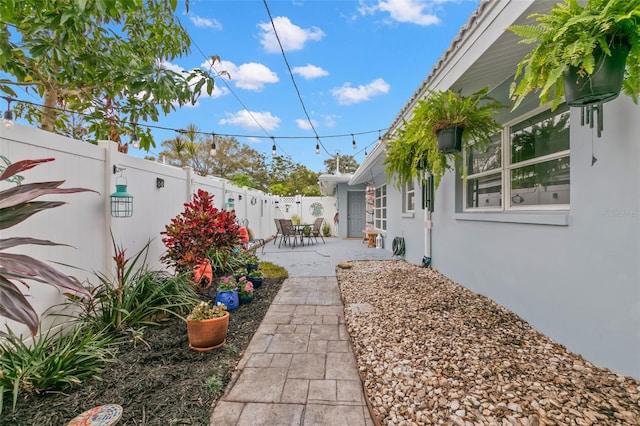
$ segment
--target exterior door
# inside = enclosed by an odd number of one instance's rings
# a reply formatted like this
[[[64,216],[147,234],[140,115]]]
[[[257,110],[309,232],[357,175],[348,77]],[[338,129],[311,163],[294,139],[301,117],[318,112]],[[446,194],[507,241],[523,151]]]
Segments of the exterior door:
[[[364,191],[347,191],[347,237],[360,238],[362,237],[362,231],[365,230],[365,196]]]

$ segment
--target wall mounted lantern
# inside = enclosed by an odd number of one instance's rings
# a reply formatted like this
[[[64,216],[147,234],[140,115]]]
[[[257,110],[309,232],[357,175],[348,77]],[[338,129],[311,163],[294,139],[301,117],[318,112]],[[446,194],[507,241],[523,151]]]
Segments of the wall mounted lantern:
[[[111,216],[119,218],[122,217],[131,217],[133,214],[133,196],[127,192],[127,180],[121,175],[125,168],[120,168],[114,165],[113,170],[114,174],[120,172],[120,176],[116,178],[116,191],[110,195],[110,206]]]
[[[164,188],[165,184],[165,183],[164,179],[157,177],[156,180],[156,188]]]
[[[227,210],[233,210],[234,208],[234,201],[235,201],[233,197],[229,197],[226,202],[226,206]]]

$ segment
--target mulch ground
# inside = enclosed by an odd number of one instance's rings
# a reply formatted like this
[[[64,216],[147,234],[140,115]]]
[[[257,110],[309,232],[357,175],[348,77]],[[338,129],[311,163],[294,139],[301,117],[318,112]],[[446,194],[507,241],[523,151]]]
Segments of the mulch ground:
[[[145,328],[141,339],[135,339],[129,333],[130,341],[118,346],[117,361],[107,366],[101,375],[102,381],[92,380],[68,390],[24,397],[18,400],[15,412],[11,413],[11,400],[5,398],[5,409],[0,421],[0,425],[25,426],[62,426],[84,411],[103,404],[120,404],[123,408],[123,415],[118,425],[131,425],[160,426],[177,425],[208,426],[213,403],[222,395],[207,387],[206,380],[216,375],[222,379],[222,392],[228,383],[237,364],[281,286],[283,279],[265,279],[263,285],[255,291],[253,301],[231,312],[226,346],[213,351],[199,352],[189,349],[185,321],[174,317],[158,325]]]

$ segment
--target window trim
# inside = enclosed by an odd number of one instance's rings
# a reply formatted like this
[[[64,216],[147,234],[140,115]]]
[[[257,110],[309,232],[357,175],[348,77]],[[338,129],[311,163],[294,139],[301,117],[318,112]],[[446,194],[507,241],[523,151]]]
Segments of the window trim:
[[[511,153],[510,142],[511,128],[534,116],[551,110],[551,104],[547,103],[504,123],[500,131],[501,163],[499,168],[468,175],[463,182],[462,193],[462,212],[457,214],[495,213],[522,212],[570,212],[570,204],[553,204],[518,206],[513,206],[507,194],[511,194],[511,171],[519,168],[567,157],[571,158],[570,149],[564,150],[515,163],[511,163]],[[501,205],[496,207],[467,207],[468,187],[468,179],[475,179],[500,174],[502,191],[501,196]],[[462,153],[464,161],[467,161],[467,153],[464,149]],[[566,113],[570,114],[571,121],[571,108],[567,105]],[[556,109],[555,114],[563,114]],[[466,220],[466,216],[457,218]],[[565,103],[559,107],[564,107]]]
[[[416,203],[415,201],[416,191],[415,192],[416,187],[415,183],[413,179],[403,183],[402,188],[402,209],[403,217],[410,215],[412,218],[415,211],[415,207]],[[413,208],[409,210],[409,196],[411,193],[413,196]],[[410,182],[413,188],[409,189],[409,186]]]
[[[385,231],[387,230],[387,206],[388,196],[387,187],[386,183],[375,187],[374,198],[374,227],[376,230]],[[378,199],[380,202],[380,207],[378,207]]]

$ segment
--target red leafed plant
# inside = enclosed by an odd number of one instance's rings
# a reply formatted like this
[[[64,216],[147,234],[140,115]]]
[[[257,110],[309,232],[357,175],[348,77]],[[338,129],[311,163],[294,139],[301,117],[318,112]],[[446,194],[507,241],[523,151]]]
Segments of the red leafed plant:
[[[235,213],[219,210],[212,205],[213,195],[204,190],[199,189],[193,197],[193,201],[184,204],[185,210],[179,215],[172,219],[170,223],[161,234],[165,236],[162,240],[168,250],[162,258],[163,262],[172,265],[179,271],[188,271],[201,264],[207,257],[207,253],[215,252],[230,253],[240,242],[239,228],[235,221]]]
[[[0,238],[0,315],[27,325],[34,336],[38,329],[38,317],[32,306],[15,284],[19,283],[28,288],[27,280],[49,285],[62,290],[69,290],[90,297],[90,293],[75,279],[65,275],[43,262],[23,254],[6,253],[6,249],[28,244],[44,245],[48,246],[63,245],[46,240],[27,237]],[[58,188],[64,181],[40,182],[20,185],[0,191],[0,230],[7,229],[20,223],[39,211],[57,207],[66,203],[58,201],[32,201],[43,195],[73,193],[89,191],[97,192],[86,188]],[[6,167],[0,175],[0,180],[11,180],[19,182],[15,175],[20,172],[31,169],[41,163],[53,161],[53,157],[45,159],[19,161]],[[7,336],[5,332],[0,331],[0,336]]]

